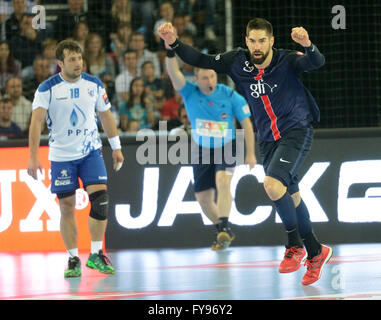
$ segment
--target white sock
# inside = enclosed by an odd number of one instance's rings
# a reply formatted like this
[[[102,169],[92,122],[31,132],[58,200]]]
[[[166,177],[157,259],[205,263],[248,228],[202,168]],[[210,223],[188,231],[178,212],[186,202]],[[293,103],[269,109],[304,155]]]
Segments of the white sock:
[[[103,241],[91,241],[91,253],[94,254],[94,253],[98,254],[99,250],[102,250]]]
[[[75,248],[71,249],[67,250],[67,251],[69,255],[69,257],[78,257],[78,248]]]

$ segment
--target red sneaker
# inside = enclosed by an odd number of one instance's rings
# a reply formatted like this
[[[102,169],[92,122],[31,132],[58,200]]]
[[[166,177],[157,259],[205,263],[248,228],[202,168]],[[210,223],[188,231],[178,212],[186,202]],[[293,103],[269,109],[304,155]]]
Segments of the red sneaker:
[[[302,262],[306,259],[307,255],[307,253],[303,247],[299,247],[295,246],[293,247],[287,248],[287,246],[285,252],[284,257],[278,269],[280,273],[288,273],[293,272],[299,269],[301,265]]]
[[[302,280],[302,284],[305,285],[309,285],[315,282],[320,279],[323,267],[328,262],[332,255],[332,250],[329,246],[322,245],[321,253],[318,255],[310,259],[306,259],[305,265],[307,265],[307,271],[304,276]]]

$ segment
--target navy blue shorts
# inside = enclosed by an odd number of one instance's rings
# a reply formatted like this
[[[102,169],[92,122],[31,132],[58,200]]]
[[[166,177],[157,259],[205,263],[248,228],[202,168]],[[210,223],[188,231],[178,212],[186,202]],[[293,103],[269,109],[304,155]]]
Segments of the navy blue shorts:
[[[236,165],[235,157],[236,155],[235,141],[230,144],[227,152],[225,152],[225,148],[208,149],[199,147],[199,159],[198,163],[193,163],[192,159],[192,164],[194,176],[194,191],[199,192],[207,190],[212,188],[216,189],[216,175],[217,171],[229,171],[233,172]],[[219,159],[215,162],[214,159]]]
[[[62,162],[51,161],[51,192],[57,194],[67,194],[73,192],[79,188],[79,177],[82,181],[84,187],[95,184],[107,184],[107,173],[102,154],[101,149],[98,149],[91,152],[86,156],[77,160]]]
[[[266,176],[270,176],[282,182],[287,187],[289,194],[293,194],[299,191],[299,181],[298,172],[303,162],[311,149],[313,138],[313,130],[312,126],[308,126],[308,127],[293,129],[286,133],[280,140],[272,142],[259,141],[259,149]]]

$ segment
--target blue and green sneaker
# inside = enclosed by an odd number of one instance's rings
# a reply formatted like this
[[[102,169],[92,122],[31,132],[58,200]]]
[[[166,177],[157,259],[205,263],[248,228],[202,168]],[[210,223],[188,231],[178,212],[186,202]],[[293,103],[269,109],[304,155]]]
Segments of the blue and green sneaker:
[[[89,257],[87,261],[86,266],[90,268],[95,269],[102,273],[107,274],[114,274],[115,270],[107,256],[106,257],[101,249],[97,254],[95,253],[90,253]]]
[[[74,277],[80,277],[81,275],[81,263],[79,258],[77,257],[70,257],[68,263],[68,268],[65,270],[64,275],[65,278]]]

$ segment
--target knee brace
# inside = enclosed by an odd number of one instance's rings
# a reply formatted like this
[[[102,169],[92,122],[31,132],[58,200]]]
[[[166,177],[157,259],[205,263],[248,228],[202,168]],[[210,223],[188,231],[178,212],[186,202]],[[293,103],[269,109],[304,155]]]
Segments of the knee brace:
[[[106,220],[107,218],[108,210],[109,198],[108,194],[106,190],[100,190],[89,195],[89,197],[91,204],[90,217],[91,217],[97,220]]]

